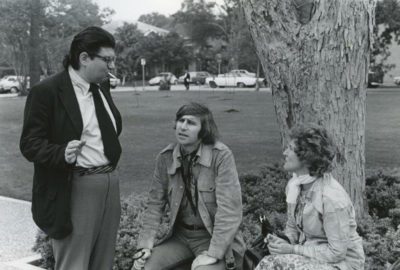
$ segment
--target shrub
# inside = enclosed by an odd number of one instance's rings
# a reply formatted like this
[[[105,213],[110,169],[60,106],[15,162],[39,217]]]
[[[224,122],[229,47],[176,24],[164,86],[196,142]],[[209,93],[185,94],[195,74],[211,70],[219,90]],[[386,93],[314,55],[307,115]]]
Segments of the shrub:
[[[381,171],[371,176],[366,178],[366,192],[369,211],[370,215],[375,215],[381,218],[388,217],[390,210],[400,206],[398,200],[400,192],[400,181],[398,177],[390,176],[384,174]]]
[[[364,249],[366,257],[366,270],[382,270],[387,269],[387,265],[393,263],[400,255],[400,204],[398,200],[400,192],[400,183],[398,178],[386,175],[380,172],[366,178],[366,190],[371,216],[367,216],[358,222],[358,231],[363,240]],[[279,230],[283,230],[286,220],[286,205],[284,191],[289,176],[278,165],[265,165],[258,174],[245,174],[240,177],[242,188],[244,215],[241,227],[246,243],[251,243],[260,233],[260,228],[257,221],[260,215],[266,215],[273,226]],[[115,260],[113,269],[131,269],[133,262],[131,258],[136,251],[136,242],[141,226],[140,222],[141,216],[145,210],[145,195],[134,194],[122,200],[122,210],[120,226],[117,237]],[[34,249],[42,255],[41,267],[48,269],[53,269],[54,261],[50,244],[48,237],[40,232],[37,237]],[[157,240],[167,231],[168,213],[163,219]]]

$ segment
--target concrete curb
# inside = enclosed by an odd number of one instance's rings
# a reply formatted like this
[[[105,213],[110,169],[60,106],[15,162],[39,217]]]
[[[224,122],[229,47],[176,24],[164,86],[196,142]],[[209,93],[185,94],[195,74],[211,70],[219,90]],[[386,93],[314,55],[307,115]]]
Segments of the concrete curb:
[[[0,196],[0,200],[4,200],[5,201],[19,203],[29,205],[31,204],[31,202],[23,200],[11,198],[2,196]]]
[[[9,262],[4,263],[4,265],[6,265],[12,267],[17,270],[42,270],[44,269],[33,265],[32,263],[41,259],[41,255],[40,254],[36,254],[38,255],[35,255],[27,257],[17,260]]]
[[[16,97],[20,94],[16,93],[10,93],[8,94],[0,94],[0,98],[9,98]]]

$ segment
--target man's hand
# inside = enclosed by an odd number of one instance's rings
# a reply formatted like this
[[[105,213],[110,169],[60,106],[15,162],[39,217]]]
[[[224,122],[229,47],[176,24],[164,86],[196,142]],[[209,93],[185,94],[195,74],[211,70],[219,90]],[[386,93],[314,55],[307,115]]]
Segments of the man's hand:
[[[216,263],[219,260],[215,258],[207,255],[207,252],[203,252],[203,253],[197,256],[193,262],[191,268],[191,270],[195,270],[198,266],[209,265]]]
[[[138,270],[143,269],[146,262],[148,258],[149,258],[151,254],[151,250],[149,249],[141,249],[141,250],[134,254],[134,258],[136,258],[138,259],[135,259],[134,264],[132,268],[132,270]]]
[[[77,157],[81,150],[83,145],[85,145],[86,142],[85,141],[73,140],[74,141],[70,141],[67,145],[64,156],[65,156],[65,160],[68,164],[72,164],[76,161]]]

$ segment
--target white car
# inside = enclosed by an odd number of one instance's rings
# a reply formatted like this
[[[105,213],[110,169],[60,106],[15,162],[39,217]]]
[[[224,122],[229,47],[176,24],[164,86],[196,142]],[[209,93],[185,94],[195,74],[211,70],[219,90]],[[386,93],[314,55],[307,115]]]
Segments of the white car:
[[[111,87],[113,89],[117,87],[121,83],[120,79],[116,77],[116,76],[111,73],[109,73],[110,88]]]
[[[16,93],[22,90],[22,84],[25,78],[25,77],[21,76],[10,75],[3,77],[0,81],[0,92],[7,92]],[[29,88],[29,77],[26,77],[27,80],[27,88]]]
[[[258,78],[250,76],[229,72],[231,73],[221,74],[217,76],[219,77],[208,77],[206,80],[206,84],[208,84],[211,88],[222,87],[230,86],[243,88],[244,87],[253,87],[256,85],[257,79],[259,83],[264,83],[264,78]]]
[[[178,82],[178,81],[177,77],[173,74],[169,72],[161,72],[163,73],[159,73],[156,77],[151,78],[149,81],[149,85],[153,86],[154,85],[159,85],[161,80],[161,79],[168,78],[169,78],[170,85],[171,84],[177,84]]]
[[[396,85],[400,85],[400,76],[396,76],[398,77],[394,77],[393,80]]]
[[[242,75],[246,75],[252,77],[256,77],[256,73],[253,73],[248,71],[244,69],[238,69],[234,70],[231,70],[230,73],[234,73]]]

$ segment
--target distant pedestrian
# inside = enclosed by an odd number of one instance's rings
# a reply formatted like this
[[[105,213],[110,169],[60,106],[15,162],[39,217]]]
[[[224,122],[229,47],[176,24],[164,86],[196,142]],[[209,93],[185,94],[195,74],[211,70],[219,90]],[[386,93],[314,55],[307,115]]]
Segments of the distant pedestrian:
[[[187,91],[188,89],[189,91],[190,81],[191,77],[190,79],[190,74],[186,69],[186,72],[184,76],[184,85]]]
[[[111,97],[108,76],[109,70],[115,67],[115,39],[110,33],[98,27],[88,27],[76,35],[71,43],[70,50],[64,61],[65,70],[33,86],[26,101],[23,129],[20,142],[21,153],[34,164],[32,211],[34,222],[51,238],[56,270],[110,270],[113,265],[116,237],[121,213],[118,172],[116,168],[121,154],[121,147],[118,137],[122,130],[121,116]]]

